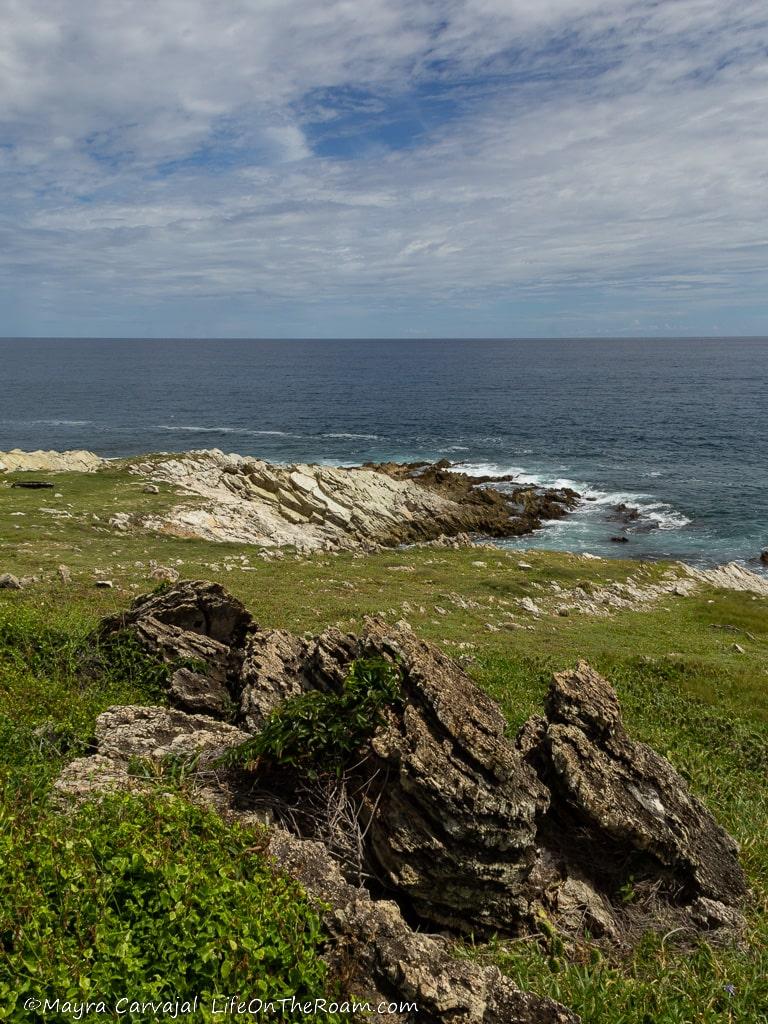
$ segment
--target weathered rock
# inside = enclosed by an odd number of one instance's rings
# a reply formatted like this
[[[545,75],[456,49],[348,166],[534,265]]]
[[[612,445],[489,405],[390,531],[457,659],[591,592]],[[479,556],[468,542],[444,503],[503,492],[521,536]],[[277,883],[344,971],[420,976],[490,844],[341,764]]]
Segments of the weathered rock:
[[[474,686],[459,665],[406,630],[396,632],[382,623],[369,622],[358,653],[394,657],[402,667],[405,707],[402,713],[393,713],[371,743],[373,775],[380,782],[367,790],[363,808],[369,835],[369,857],[377,875],[391,890],[404,894],[422,919],[464,930],[512,930],[529,915],[531,895],[526,881],[536,858],[536,821],[548,807],[548,791],[504,735],[506,723],[497,705]]]
[[[103,794],[118,792],[140,793],[148,791],[148,785],[129,773],[127,761],[98,754],[92,756],[77,758],[65,766],[54,785],[55,793],[63,803],[88,800]]]
[[[328,957],[338,965],[350,959],[357,978],[377,992],[396,992],[427,1007],[418,1019],[526,1023],[575,1019],[548,1001],[520,993],[493,971],[455,962],[437,939],[413,934],[394,903],[350,882],[365,875],[371,881],[372,892],[389,897],[422,925],[438,925],[455,931],[522,933],[536,928],[543,914],[564,931],[628,945],[649,927],[688,933],[738,930],[742,923],[739,906],[746,890],[736,845],[688,788],[667,760],[627,735],[615,691],[586,664],[555,676],[541,716],[533,716],[512,742],[505,737],[505,720],[495,703],[475,687],[458,664],[417,638],[405,624],[396,627],[368,619],[364,632],[356,637],[331,629],[308,641],[281,630],[258,629],[242,605],[217,585],[185,582],[140,600],[127,612],[104,621],[98,635],[101,643],[125,629],[132,630],[147,651],[171,666],[170,698],[177,708],[112,708],[97,720],[96,749],[101,760],[83,759],[60,782],[60,792],[91,793],[102,778],[108,788],[133,785],[123,767],[132,756],[155,758],[201,754],[205,759],[238,744],[260,729],[269,714],[284,699],[309,690],[339,690],[353,661],[359,657],[383,657],[400,666],[402,700],[384,711],[384,721],[359,749],[347,769],[346,793],[363,872],[352,873],[340,845],[308,840],[322,834],[323,803],[310,800],[306,779],[289,766],[222,767],[204,799],[245,821],[265,818],[291,823],[299,838],[274,830],[270,850],[318,899],[331,905],[326,924],[334,937]],[[232,717],[238,728],[217,719],[228,717],[230,699],[239,703]],[[642,898],[628,904],[623,894],[630,885]],[[262,813],[260,790],[276,815]],[[194,658],[200,669],[177,664]]]
[[[219,753],[248,739],[248,734],[228,724],[215,721],[208,716],[187,714],[177,710],[158,707],[128,706],[114,706],[99,715],[96,725],[96,743],[99,754],[117,761],[127,761],[134,757],[158,760],[168,757],[192,758],[204,751]]]
[[[664,882],[670,899],[680,906],[702,897],[735,906],[746,893],[745,879],[738,862],[738,846],[694,796],[669,762],[646,745],[630,739],[623,727],[618,699],[609,684],[583,661],[576,670],[556,674],[546,701],[547,720],[534,744],[528,743],[527,760],[538,768],[551,793],[549,820],[544,831],[554,840],[556,852],[577,864],[584,854],[600,849],[600,861],[583,865],[586,875],[604,891],[627,877],[628,861],[634,860],[636,878],[644,874]],[[582,834],[582,850],[572,848],[575,828]]]
[[[280,466],[211,449],[133,463],[132,470],[182,488],[185,494],[197,495],[204,500],[197,508],[186,503],[144,520],[145,526],[213,540],[226,540],[270,546],[294,546],[299,550],[329,550],[398,545],[404,543],[431,543],[448,546],[471,542],[470,534],[510,536],[531,531],[544,519],[562,516],[578,502],[576,492],[548,491],[530,487],[507,494],[490,485],[492,478],[474,477],[451,470],[446,462],[432,466],[391,464],[342,467],[307,465]],[[507,477],[494,481],[503,485]]]
[[[8,573],[0,574],[0,589],[8,589],[17,590],[22,589],[21,581],[15,575]]]
[[[161,565],[155,562],[150,562],[150,574],[151,578],[159,582],[175,583],[180,577],[179,571],[172,567]]]
[[[132,634],[146,652],[173,668],[168,689],[171,703],[185,710],[221,717],[230,717],[239,701],[242,688],[241,673],[246,636],[252,627],[252,619],[242,604],[217,584],[183,580],[164,591],[138,598],[128,611],[103,620],[94,637],[95,650],[125,631]]]
[[[170,678],[169,695],[172,705],[191,713],[206,715],[216,718],[227,719],[233,717],[234,705],[230,694],[224,682],[213,675],[205,675],[183,667],[176,670]]]
[[[3,472],[35,471],[40,472],[93,472],[109,464],[108,462],[91,452],[83,450],[71,450],[62,452],[38,450],[26,453],[18,448],[7,452],[0,452],[0,461],[4,467]]]
[[[196,581],[183,581],[166,590],[138,598],[127,612],[105,619],[99,631],[102,637],[142,622],[145,637],[150,638],[154,623],[174,627],[182,632],[193,633],[207,637],[219,643],[229,645],[242,641],[252,620],[245,607],[219,584]]]
[[[449,941],[414,931],[406,923],[396,903],[389,900],[373,900],[366,890],[348,884],[322,844],[297,838],[277,828],[271,834],[268,851],[277,864],[298,880],[324,908],[324,920],[331,937],[325,955],[335,975],[347,975],[349,987],[373,1005],[391,998],[415,1002],[418,1008],[413,1014],[391,1015],[386,1019],[397,1021],[454,1021],[458,1024],[577,1024],[580,1018],[553,1000],[520,990],[494,966],[483,966],[453,957]]]
[[[284,700],[304,692],[309,687],[301,672],[307,655],[306,643],[294,635],[284,630],[265,630],[254,633],[247,638],[242,668],[242,688],[240,706],[240,719],[249,731],[257,732],[261,729],[270,713]]]

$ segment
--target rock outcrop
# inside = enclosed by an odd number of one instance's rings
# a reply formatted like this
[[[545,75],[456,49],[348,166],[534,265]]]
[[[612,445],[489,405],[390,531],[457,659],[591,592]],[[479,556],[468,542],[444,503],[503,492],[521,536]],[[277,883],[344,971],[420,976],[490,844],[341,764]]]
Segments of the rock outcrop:
[[[606,942],[629,945],[649,927],[691,936],[704,931],[725,936],[738,931],[745,884],[736,846],[664,757],[627,735],[614,689],[586,664],[554,676],[542,716],[533,716],[510,741],[500,710],[451,659],[407,630],[371,620],[360,637],[329,630],[311,640],[256,626],[241,605],[217,585],[186,582],[136,602],[128,612],[103,622],[95,647],[129,630],[147,651],[169,666],[169,709],[114,708],[99,717],[95,756],[70,765],[58,783],[59,792],[77,797],[98,787],[135,786],[124,769],[127,759],[137,756],[157,760],[186,753],[203,766],[259,731],[272,710],[289,697],[313,690],[338,692],[354,660],[383,657],[399,667],[401,695],[358,748],[340,779],[328,764],[327,795],[344,788],[346,819],[329,824],[331,800],[307,806],[312,785],[292,766],[249,764],[201,772],[201,793],[223,813],[245,820],[276,821],[270,848],[275,858],[332,909],[327,911],[331,962],[351,949],[357,975],[376,991],[414,998],[427,1012],[418,1019],[496,1022],[570,1021],[575,1019],[550,1001],[521,993],[496,972],[454,961],[447,942],[412,932],[410,922],[457,932],[519,934],[537,930],[544,918],[568,936],[587,932]],[[352,829],[362,859],[357,876],[326,839],[329,827]],[[178,660],[197,660],[179,679]]]
[[[18,448],[5,452],[0,452],[0,473],[25,471],[42,472],[93,472],[106,466],[108,462],[90,451],[82,450],[73,450],[61,452],[39,450],[26,453]]]
[[[577,503],[578,495],[569,491],[544,491],[528,487],[505,493],[483,485],[487,480],[449,471],[443,462],[425,470],[420,464],[397,466],[335,467],[305,464],[282,466],[211,449],[131,463],[132,471],[179,488],[184,495],[204,498],[202,505],[186,503],[146,520],[146,525],[165,532],[268,546],[295,546],[301,549],[335,549],[423,542],[469,534],[502,537],[525,533],[540,526],[542,519],[562,516]]]

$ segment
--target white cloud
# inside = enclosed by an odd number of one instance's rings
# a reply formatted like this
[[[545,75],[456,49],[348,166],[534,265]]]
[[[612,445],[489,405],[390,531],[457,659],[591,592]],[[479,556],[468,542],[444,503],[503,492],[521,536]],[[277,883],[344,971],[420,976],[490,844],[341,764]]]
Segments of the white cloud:
[[[161,310],[171,327],[181,303],[206,299],[211,317],[240,303],[244,332],[258,310],[310,322],[318,303],[419,311],[437,325],[436,306],[480,311],[487,328],[502,331],[513,301],[549,295],[555,310],[577,289],[592,290],[597,307],[588,323],[615,322],[621,308],[652,302],[654,322],[682,301],[729,309],[768,291],[766,263],[768,30],[762,2],[725,5],[719,0],[599,1],[591,0],[360,0],[247,2],[106,0],[102,3],[0,0],[0,168],[4,195],[0,226],[0,287],[12,299],[7,321],[34,330],[113,318],[118,331],[125,301]],[[373,142],[350,159],[317,156],[308,116],[332,130],[344,87],[356,91],[359,116],[380,119],[392,103],[420,103],[418,89],[438,83],[453,94],[457,109],[445,120],[424,114],[420,134],[398,149]]]

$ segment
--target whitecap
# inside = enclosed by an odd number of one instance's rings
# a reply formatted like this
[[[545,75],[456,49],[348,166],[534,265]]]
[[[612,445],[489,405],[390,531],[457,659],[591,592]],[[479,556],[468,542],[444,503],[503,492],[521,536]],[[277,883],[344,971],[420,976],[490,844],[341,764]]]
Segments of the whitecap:
[[[322,437],[338,439],[352,439],[375,440],[382,440],[382,438],[378,435],[362,433],[340,432],[321,433]]]

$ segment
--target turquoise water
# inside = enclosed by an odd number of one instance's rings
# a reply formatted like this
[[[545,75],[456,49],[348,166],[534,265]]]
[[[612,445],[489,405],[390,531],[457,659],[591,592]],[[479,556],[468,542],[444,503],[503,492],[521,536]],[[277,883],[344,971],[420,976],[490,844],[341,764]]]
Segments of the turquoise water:
[[[370,459],[451,459],[470,471],[517,473],[521,480],[574,486],[585,498],[577,513],[518,543],[616,556],[677,557],[705,565],[735,558],[756,569],[758,552],[768,546],[768,339],[689,339],[335,341],[28,340],[0,339],[3,379],[0,391],[0,448],[87,447],[109,457],[158,450],[216,447],[273,460],[351,464]],[[625,526],[613,520],[615,504],[623,501],[639,509],[639,518]],[[625,530],[630,543],[617,545],[609,538]]]

